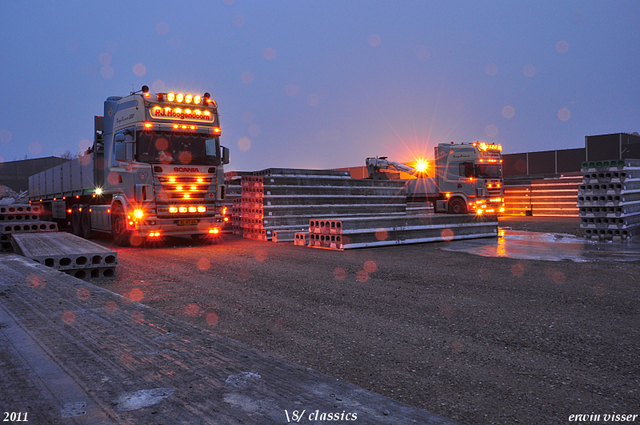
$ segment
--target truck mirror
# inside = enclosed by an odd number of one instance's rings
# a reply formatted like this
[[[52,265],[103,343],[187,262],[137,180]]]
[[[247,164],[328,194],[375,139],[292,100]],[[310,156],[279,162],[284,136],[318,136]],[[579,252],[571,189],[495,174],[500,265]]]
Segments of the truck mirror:
[[[115,142],[118,143],[124,142],[125,138],[124,134],[120,133],[115,135]]]
[[[124,143],[117,143],[115,146],[115,157],[116,161],[123,162],[129,162],[133,160],[133,142],[126,142]],[[116,140],[118,137],[116,135]]]
[[[230,153],[229,148],[222,146],[222,164],[229,164],[230,160]]]

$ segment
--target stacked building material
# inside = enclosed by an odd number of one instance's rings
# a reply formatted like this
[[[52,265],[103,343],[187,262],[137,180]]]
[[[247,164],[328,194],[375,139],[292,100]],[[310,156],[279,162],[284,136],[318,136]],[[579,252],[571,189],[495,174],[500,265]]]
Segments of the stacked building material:
[[[576,203],[576,198],[578,194],[578,188],[584,177],[580,174],[571,175],[567,174],[559,177],[541,180],[533,180],[531,183],[531,207],[532,215],[537,216],[561,216],[578,217],[579,213]]]
[[[58,229],[56,222],[41,221],[41,208],[38,206],[33,206],[25,204],[0,205],[0,249],[4,251],[10,251],[12,248],[11,241],[12,235],[22,233],[49,232],[56,232]]]
[[[579,187],[577,203],[581,220],[581,227],[584,231],[584,236],[589,239],[593,238],[609,240],[627,239],[640,233],[640,160],[633,159],[587,162],[582,164],[583,180]]]
[[[116,279],[117,253],[100,245],[77,236],[63,232],[55,233],[30,233],[14,234],[11,241],[15,252],[35,261],[85,280],[94,279]]]
[[[231,171],[225,173],[225,205],[227,208],[227,215],[231,218],[223,228],[223,233],[232,233],[238,235],[242,235],[242,230],[240,221],[241,215],[242,178],[243,176],[252,175],[252,172]]]
[[[293,241],[297,232],[308,231],[309,219],[314,216],[335,217],[367,216],[376,215],[406,215],[406,195],[402,182],[351,179],[348,171],[328,170],[268,169],[254,172],[252,176],[242,176],[241,226],[244,237],[263,240],[273,240],[274,232],[278,232],[276,241]]]
[[[496,215],[407,215],[399,217],[382,216],[372,217],[355,217],[339,219],[311,219],[309,223],[309,246],[342,250],[347,249],[404,244],[409,244],[486,237],[494,237],[498,235],[498,221]]]
[[[531,186],[529,182],[528,184],[512,185],[510,186],[504,185],[505,206],[505,215],[520,215],[524,216],[532,214],[531,203]]]

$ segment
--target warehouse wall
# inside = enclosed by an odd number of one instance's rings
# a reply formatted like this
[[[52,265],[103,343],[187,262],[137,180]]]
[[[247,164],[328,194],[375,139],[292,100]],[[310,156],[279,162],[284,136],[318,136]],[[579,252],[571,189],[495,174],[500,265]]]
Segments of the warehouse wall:
[[[6,162],[0,163],[0,185],[6,186],[17,192],[28,190],[28,178],[32,175],[69,161],[70,160],[51,156],[51,157],[40,158]]]

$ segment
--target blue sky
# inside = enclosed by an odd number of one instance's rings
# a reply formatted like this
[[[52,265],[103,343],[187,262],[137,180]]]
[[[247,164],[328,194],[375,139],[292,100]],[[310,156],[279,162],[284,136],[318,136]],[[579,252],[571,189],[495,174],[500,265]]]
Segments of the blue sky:
[[[102,2],[71,1],[57,2],[3,0],[0,4],[0,79],[0,161],[74,153],[85,149],[93,136],[93,115],[103,115],[103,101],[109,96],[122,96],[147,84],[155,91],[210,92],[220,106],[223,144],[231,148],[231,170],[257,170],[271,167],[328,168],[363,165],[367,156],[385,155],[400,162],[431,154],[436,143],[484,140],[501,143],[505,153],[583,147],[585,135],[640,131],[640,1],[361,1],[250,1],[246,0]]]

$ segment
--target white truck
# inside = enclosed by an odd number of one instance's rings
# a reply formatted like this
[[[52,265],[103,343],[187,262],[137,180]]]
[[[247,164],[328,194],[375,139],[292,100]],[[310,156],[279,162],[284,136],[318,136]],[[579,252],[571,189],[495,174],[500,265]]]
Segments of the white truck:
[[[501,145],[482,142],[452,144],[442,143],[434,147],[434,160],[429,162],[419,162],[413,166],[387,160],[387,157],[367,158],[366,162],[369,178],[376,179],[390,179],[392,174],[382,170],[393,170],[403,172],[415,177],[406,180],[407,199],[414,202],[433,202],[435,213],[468,214],[497,213],[504,212],[504,195],[502,169]]]
[[[111,233],[116,243],[120,245],[137,244],[171,235],[191,235],[195,240],[215,236],[229,218],[224,204],[225,192],[223,165],[229,163],[229,150],[219,144],[221,132],[217,104],[208,93],[201,95],[170,92],[151,94],[147,86],[125,97],[109,97],[104,104],[104,116],[94,118],[95,129],[93,146],[76,159],[29,177],[29,197],[31,203],[41,205],[46,214],[62,225],[70,224],[74,234],[87,238],[95,231]]]

